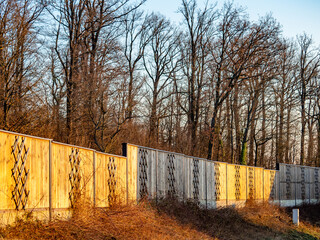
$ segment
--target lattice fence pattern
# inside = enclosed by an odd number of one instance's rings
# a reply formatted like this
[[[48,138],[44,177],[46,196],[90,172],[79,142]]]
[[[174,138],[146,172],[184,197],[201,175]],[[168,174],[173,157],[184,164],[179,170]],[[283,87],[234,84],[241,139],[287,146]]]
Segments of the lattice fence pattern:
[[[12,153],[14,161],[14,165],[12,169],[11,170],[12,174],[11,175],[14,180],[15,186],[14,185],[14,190],[12,192],[12,200],[14,201],[16,210],[24,210],[26,206],[28,198],[30,191],[27,190],[27,183],[29,172],[29,168],[27,171],[26,164],[27,158],[28,156],[29,148],[27,148],[25,142],[26,142],[24,137],[21,137],[21,143],[20,141],[20,137],[16,135],[15,140],[15,141],[12,147]]]
[[[198,201],[199,199],[199,160],[197,159],[193,159],[193,196],[194,200]]]
[[[147,172],[148,168],[148,163],[147,159],[148,155],[148,151],[144,149],[139,149],[139,178],[140,186],[139,184],[140,189],[139,193],[141,198],[146,197],[144,196],[148,195],[148,186],[147,188],[148,176]]]
[[[171,196],[171,197],[176,195],[176,191],[175,184],[176,186],[175,171],[175,166],[174,162],[175,156],[174,154],[169,154],[167,155],[168,165],[168,195]]]
[[[235,196],[236,200],[240,200],[241,196],[241,191],[240,176],[240,166],[235,166]]]
[[[275,186],[274,182],[275,178],[275,172],[270,172],[270,199],[274,199],[275,197]]]
[[[315,180],[314,178],[315,184],[315,198],[318,199],[320,198],[319,185],[319,170],[317,169],[315,169]]]
[[[305,199],[306,195],[306,191],[304,190],[306,190],[305,185],[305,168],[303,167],[301,167],[301,198],[304,199]]]
[[[219,201],[221,197],[221,190],[220,173],[220,164],[216,163],[214,165],[215,172],[214,170],[215,186],[215,197],[216,201]]]
[[[73,148],[72,149],[70,156],[69,154],[69,159],[71,170],[69,174],[69,180],[71,187],[69,194],[69,197],[71,208],[74,208],[77,200],[79,196],[80,192],[80,183],[81,179],[80,168],[80,162],[81,162],[79,149]]]
[[[255,195],[254,180],[254,169],[250,167],[248,169],[248,176],[249,184],[248,182],[249,192],[249,199],[254,199]]]
[[[287,199],[290,199],[291,197],[291,166],[287,166],[286,169],[286,195]]]
[[[116,175],[117,168],[116,164],[115,159],[114,157],[109,157],[108,168],[108,176],[109,174],[108,183],[109,191],[108,198],[109,204],[112,204],[116,202],[116,188],[117,184]]]

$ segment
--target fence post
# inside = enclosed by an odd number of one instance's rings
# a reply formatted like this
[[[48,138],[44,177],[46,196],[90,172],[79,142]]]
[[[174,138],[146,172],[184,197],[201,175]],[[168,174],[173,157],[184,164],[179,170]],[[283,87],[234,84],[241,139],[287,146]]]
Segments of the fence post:
[[[226,164],[226,206],[228,206],[228,164]]]
[[[281,177],[280,164],[278,163],[276,163],[276,169],[278,172],[278,183],[279,181],[278,185],[279,183],[278,187],[279,201],[279,207],[281,207]]]
[[[247,203],[248,195],[248,166],[245,166],[246,170],[246,201]]]
[[[52,219],[52,140],[49,140],[49,221],[53,220]]]
[[[128,205],[129,199],[129,193],[128,178],[128,164],[127,143],[122,143],[122,154],[125,158],[126,156],[126,201]]]
[[[294,177],[295,191],[295,206],[297,206],[297,180],[298,182],[297,175],[297,168],[298,167],[294,166]],[[301,184],[300,185],[301,187]]]
[[[207,204],[208,200],[207,193],[207,160],[203,161],[205,162],[205,188],[206,202],[206,210],[207,208]]]
[[[264,203],[264,168],[262,171],[262,200]]]
[[[96,204],[96,152],[94,149],[93,154],[93,205],[95,208]]]
[[[156,177],[155,181],[156,183],[155,182],[156,194],[156,204],[158,204],[158,150],[156,150]]]

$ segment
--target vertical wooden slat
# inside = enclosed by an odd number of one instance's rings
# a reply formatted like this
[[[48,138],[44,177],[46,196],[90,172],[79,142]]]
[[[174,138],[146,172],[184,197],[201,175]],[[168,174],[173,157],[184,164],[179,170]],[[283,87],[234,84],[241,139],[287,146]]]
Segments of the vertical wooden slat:
[[[93,151],[93,205],[95,208],[96,204],[96,151]]]
[[[50,140],[49,143],[49,219],[51,222],[52,218],[52,140]]]

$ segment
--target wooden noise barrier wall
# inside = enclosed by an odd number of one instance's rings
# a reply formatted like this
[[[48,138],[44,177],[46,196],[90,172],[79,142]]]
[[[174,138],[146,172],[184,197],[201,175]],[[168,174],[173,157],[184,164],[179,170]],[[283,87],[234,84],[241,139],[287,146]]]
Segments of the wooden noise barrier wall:
[[[128,174],[128,160],[126,157],[103,153],[90,149],[60,143],[47,139],[30,136],[8,132],[0,130],[0,137],[0,223],[4,224],[11,223],[18,217],[22,217],[31,212],[34,217],[45,220],[57,217],[68,217],[75,206],[80,195],[83,197],[83,201],[87,201],[92,205],[98,207],[107,207],[116,202],[128,202],[129,194],[127,183],[130,177]]]
[[[320,168],[309,167],[305,166],[284,164],[277,164],[277,170],[270,170],[258,167],[230,164],[223,162],[217,162],[205,159],[189,156],[182,154],[144,147],[131,144],[123,144],[123,151],[128,160],[131,164],[136,166],[136,179],[132,178],[136,183],[136,191],[131,193],[133,197],[135,193],[138,200],[144,197],[159,199],[172,195],[182,200],[191,199],[203,206],[210,208],[230,205],[237,206],[243,206],[247,200],[272,202],[281,206],[293,206],[305,203],[315,203],[320,201]]]
[[[40,220],[48,220],[59,217],[68,218],[80,200],[96,207],[108,207],[113,204],[135,202],[145,197],[157,200],[168,196],[175,197],[181,200],[192,200],[205,207],[211,208],[231,205],[240,206],[249,200],[273,202],[282,206],[294,206],[305,202],[310,203],[320,202],[320,169],[302,166],[279,164],[276,171],[256,167],[236,165],[208,160],[176,153],[129,144],[123,144],[123,156],[119,156],[95,151],[91,149],[60,143],[47,139],[0,130],[0,224],[9,224],[19,218],[31,215]]]

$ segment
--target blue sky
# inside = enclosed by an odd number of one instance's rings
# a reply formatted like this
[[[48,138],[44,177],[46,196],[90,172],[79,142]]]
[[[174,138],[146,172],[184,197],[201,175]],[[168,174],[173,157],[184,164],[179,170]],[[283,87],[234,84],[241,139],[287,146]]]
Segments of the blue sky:
[[[295,38],[297,34],[305,32],[313,37],[314,43],[316,46],[320,46],[320,0],[234,0],[234,5],[240,5],[246,8],[251,20],[257,20],[259,16],[263,16],[268,13],[271,13],[283,27],[283,36],[291,38]],[[147,0],[143,7],[143,8],[149,12],[159,12],[177,24],[181,21],[181,16],[177,11],[181,3],[181,0]],[[201,6],[206,2],[203,0],[198,0],[198,5]],[[222,6],[225,1],[218,1],[218,7]],[[209,0],[209,3],[215,3],[215,1]]]

